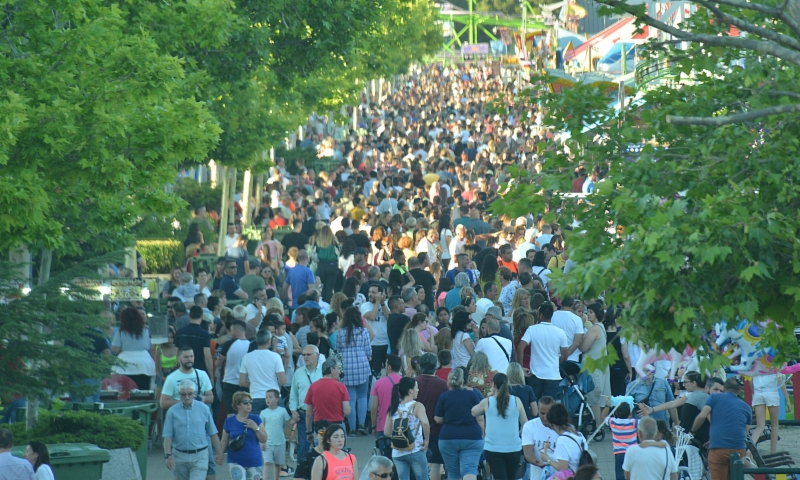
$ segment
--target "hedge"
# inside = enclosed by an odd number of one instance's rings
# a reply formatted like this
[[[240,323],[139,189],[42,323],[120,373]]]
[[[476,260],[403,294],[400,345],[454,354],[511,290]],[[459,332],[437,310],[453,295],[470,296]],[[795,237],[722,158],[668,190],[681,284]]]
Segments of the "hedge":
[[[185,261],[185,249],[182,242],[174,239],[162,239],[160,240],[138,240],[136,243],[136,248],[144,259],[147,266],[144,272],[146,274],[169,274],[174,267],[183,265]]]
[[[46,444],[71,443],[87,443],[94,444],[103,449],[129,448],[134,451],[138,450],[143,445],[145,437],[144,426],[137,420],[114,414],[102,414],[86,411],[69,411],[58,413],[41,410],[39,424],[33,430],[26,430],[24,422],[5,425],[13,432],[15,444],[24,445],[33,440],[40,441]]]

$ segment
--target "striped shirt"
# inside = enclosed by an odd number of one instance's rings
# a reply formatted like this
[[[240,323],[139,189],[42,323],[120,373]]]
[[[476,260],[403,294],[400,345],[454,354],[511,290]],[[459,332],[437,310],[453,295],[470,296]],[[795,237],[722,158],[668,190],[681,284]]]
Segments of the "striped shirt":
[[[612,417],[607,417],[606,422],[610,428],[612,433],[613,449],[613,454],[624,454],[629,447],[638,444],[637,435],[638,420],[633,418],[624,419]]]

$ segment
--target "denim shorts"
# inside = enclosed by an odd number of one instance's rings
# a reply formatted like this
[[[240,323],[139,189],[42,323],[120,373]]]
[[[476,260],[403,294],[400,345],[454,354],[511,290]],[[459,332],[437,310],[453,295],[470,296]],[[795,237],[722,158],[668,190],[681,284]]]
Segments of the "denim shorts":
[[[478,475],[478,464],[484,449],[484,440],[458,439],[449,440],[439,439],[439,449],[447,470],[447,479],[460,479],[466,475]]]

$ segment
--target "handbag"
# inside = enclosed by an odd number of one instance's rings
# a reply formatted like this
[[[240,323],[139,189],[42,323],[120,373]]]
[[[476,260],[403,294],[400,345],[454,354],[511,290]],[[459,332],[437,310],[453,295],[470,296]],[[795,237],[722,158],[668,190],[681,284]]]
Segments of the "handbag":
[[[245,443],[246,439],[246,430],[245,432],[231,439],[229,443],[229,448],[236,452],[240,451],[243,447]]]

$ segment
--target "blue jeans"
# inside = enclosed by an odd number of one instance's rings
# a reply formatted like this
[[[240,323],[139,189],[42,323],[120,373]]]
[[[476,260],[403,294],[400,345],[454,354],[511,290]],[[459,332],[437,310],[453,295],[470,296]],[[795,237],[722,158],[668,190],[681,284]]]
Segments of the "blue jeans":
[[[298,431],[298,439],[297,456],[298,460],[306,453],[310,450],[310,446],[309,442],[307,438],[306,423],[306,412],[302,411],[297,411],[300,419],[297,425]]]
[[[625,480],[624,472],[623,467],[625,453],[619,454],[614,454],[615,462],[615,472],[616,480]]]
[[[92,379],[84,379],[86,380],[75,382],[80,384],[81,383],[87,385],[96,385],[96,392],[89,396],[84,397],[80,397],[75,394],[71,392],[70,394],[70,398],[72,402],[90,403],[95,403],[100,401],[100,393],[101,385],[99,381]]]
[[[399,480],[409,480],[411,471],[413,471],[414,475],[417,480],[424,480],[429,478],[426,454],[425,451],[421,450],[417,452],[397,457],[393,455],[392,459],[396,467]]]
[[[535,376],[532,376],[531,385],[534,391],[536,398],[540,399],[544,396],[549,396],[555,398],[558,396],[558,387],[561,380],[554,380],[540,379]]]
[[[347,390],[350,398],[349,403],[350,403],[351,411],[347,418],[350,427],[350,431],[354,432],[358,426],[362,426],[365,424],[367,409],[367,401],[368,385],[369,381],[367,381],[362,384],[354,386],[347,386]],[[356,415],[358,412],[358,421],[356,424]]]
[[[251,414],[256,415],[260,415],[261,412],[267,408],[266,400],[263,398],[252,398],[252,402],[251,404],[252,408],[251,410]]]
[[[16,423],[17,419],[17,410],[20,408],[26,407],[26,399],[23,397],[14,400],[7,404],[2,407],[2,416],[0,416],[0,424],[11,424]]]
[[[484,442],[482,439],[476,440],[471,440],[467,439],[461,440],[456,439],[452,440],[439,439],[439,448],[445,464],[448,478],[453,480],[460,479],[466,475],[478,475],[478,464],[484,449]]]

